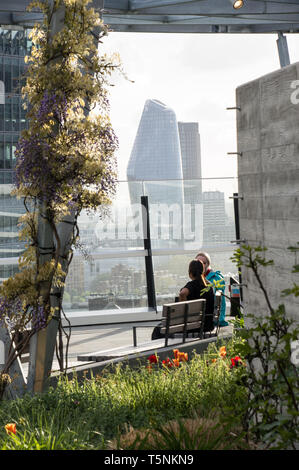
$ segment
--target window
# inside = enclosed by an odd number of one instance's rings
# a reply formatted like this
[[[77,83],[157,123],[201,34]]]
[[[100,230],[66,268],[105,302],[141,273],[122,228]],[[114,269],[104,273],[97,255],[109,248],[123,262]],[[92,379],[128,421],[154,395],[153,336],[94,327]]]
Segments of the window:
[[[10,169],[11,167],[11,144],[9,143],[5,143],[5,148],[4,146],[5,152],[5,167],[6,169]]]
[[[4,131],[11,131],[12,129],[12,99],[8,97],[6,97],[6,101],[4,106],[4,110],[5,114],[4,113],[5,127]]]
[[[5,89],[6,93],[11,93],[12,89],[12,83],[11,64],[11,59],[9,58],[5,58],[4,63],[4,77]]]
[[[4,40],[4,53],[7,55],[11,55],[12,52],[11,47],[11,30],[5,30],[4,28],[3,32]]]

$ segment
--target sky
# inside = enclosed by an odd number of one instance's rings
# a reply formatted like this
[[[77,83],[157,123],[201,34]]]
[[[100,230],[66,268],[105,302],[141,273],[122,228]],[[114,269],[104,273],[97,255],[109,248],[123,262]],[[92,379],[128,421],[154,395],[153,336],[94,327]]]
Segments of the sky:
[[[280,68],[277,46],[277,35],[273,34],[256,35],[250,34],[187,34],[123,33],[111,32],[103,41],[100,51],[108,53],[118,52],[129,80],[117,75],[111,80],[114,86],[110,88],[110,116],[113,127],[119,140],[119,149],[117,153],[119,179],[126,180],[126,169],[146,99],[158,99],[174,110],[178,121],[189,122],[198,122],[201,141],[202,177],[207,178],[237,177],[237,156],[227,156],[227,152],[236,152],[236,112],[225,108],[235,106],[235,92],[237,87]],[[291,63],[299,61],[299,35],[288,34],[287,38]]]

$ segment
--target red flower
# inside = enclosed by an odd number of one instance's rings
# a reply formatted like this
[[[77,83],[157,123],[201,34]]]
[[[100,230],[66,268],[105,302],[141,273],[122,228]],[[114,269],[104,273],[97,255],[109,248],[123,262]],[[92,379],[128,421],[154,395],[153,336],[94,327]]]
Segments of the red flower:
[[[146,359],[151,363],[149,364],[156,364],[158,363],[158,359],[157,355],[154,354],[150,356]]]
[[[233,357],[235,358],[231,358],[231,366],[230,366],[231,368],[235,367],[239,367],[238,366],[243,364],[242,359],[238,356]]]
[[[168,358],[167,359],[162,361],[162,364],[165,366],[170,368],[174,366],[173,362]]]

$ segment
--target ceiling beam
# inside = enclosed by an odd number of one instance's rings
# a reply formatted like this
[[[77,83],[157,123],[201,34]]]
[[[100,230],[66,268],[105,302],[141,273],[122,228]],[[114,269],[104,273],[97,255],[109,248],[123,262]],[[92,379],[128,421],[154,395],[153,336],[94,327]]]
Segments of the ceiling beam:
[[[98,10],[102,11],[102,17],[105,23],[109,25],[112,30],[119,31],[150,32],[170,32],[174,33],[187,32],[222,32],[273,33],[282,32],[286,33],[299,32],[299,0],[245,0],[243,8],[235,11],[232,6],[232,0],[93,0],[92,5]],[[25,27],[32,27],[36,21],[41,21],[41,13],[33,12],[26,12],[26,8],[31,0],[0,0],[0,25],[10,24],[21,25]]]

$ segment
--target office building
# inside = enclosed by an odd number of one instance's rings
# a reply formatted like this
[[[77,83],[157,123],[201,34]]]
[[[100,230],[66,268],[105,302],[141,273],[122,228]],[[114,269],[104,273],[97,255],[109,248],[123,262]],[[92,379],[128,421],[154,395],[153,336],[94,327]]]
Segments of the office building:
[[[207,191],[202,193],[203,209],[203,223],[204,227],[203,232],[203,242],[208,245],[229,242],[234,239],[235,227],[233,221],[229,219],[226,213],[225,200],[225,196],[224,192],[218,191]]]
[[[198,230],[198,226],[202,224],[202,212],[199,207],[202,202],[202,185],[201,158],[200,137],[198,129],[198,123],[194,122],[178,122],[183,176],[184,199],[185,211],[190,210],[190,232],[194,233],[193,242],[199,243],[198,234],[196,234]],[[192,247],[189,239],[188,248]],[[187,219],[184,223],[188,225]],[[201,220],[196,220],[200,218]]]
[[[10,195],[12,187],[15,162],[15,150],[21,132],[26,126],[26,113],[22,106],[21,89],[24,83],[25,55],[30,54],[31,44],[28,35],[30,31],[18,26],[2,26],[0,30],[0,256],[2,260],[0,268],[0,282],[14,273],[17,269],[18,257],[24,248],[23,244],[19,242],[17,223],[20,216],[24,211],[23,203]]]
[[[178,126],[180,142],[181,156],[184,185],[184,200],[185,204],[192,204],[201,202],[202,185],[201,158],[200,135],[198,129],[198,123],[194,122],[178,122]]]

